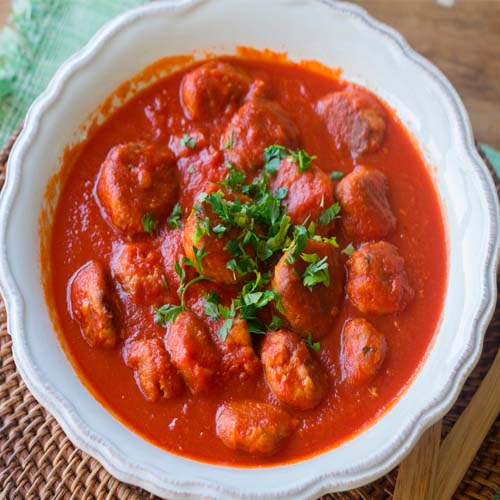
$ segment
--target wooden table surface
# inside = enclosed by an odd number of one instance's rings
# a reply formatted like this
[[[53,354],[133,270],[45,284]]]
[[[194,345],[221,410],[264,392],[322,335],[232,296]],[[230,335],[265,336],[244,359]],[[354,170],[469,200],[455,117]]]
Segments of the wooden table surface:
[[[378,19],[391,25],[403,34],[413,47],[439,67],[450,80],[462,98],[470,115],[476,137],[479,141],[487,143],[500,149],[500,0],[456,0],[452,7],[438,5],[434,0],[354,0]],[[10,7],[10,1],[0,0],[0,27],[5,23]]]

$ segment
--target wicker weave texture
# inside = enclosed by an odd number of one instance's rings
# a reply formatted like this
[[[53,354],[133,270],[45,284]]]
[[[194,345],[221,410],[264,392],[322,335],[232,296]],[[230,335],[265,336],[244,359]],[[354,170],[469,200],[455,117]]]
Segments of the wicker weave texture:
[[[111,476],[96,460],[73,446],[53,417],[36,401],[23,382],[16,368],[12,355],[12,341],[7,331],[5,306],[0,301],[0,500],[31,499],[51,500],[70,499],[142,500],[157,498],[143,490],[120,482]],[[455,500],[491,500],[500,487],[500,421],[498,417],[455,495]],[[500,344],[500,308],[497,304],[495,315],[486,335],[483,352],[480,362],[466,382],[459,399],[444,419],[443,434],[447,433],[468,403],[492,363]],[[356,490],[324,496],[322,500],[391,500],[397,475],[397,468],[379,480]],[[0,154],[0,186],[5,176],[5,166],[12,142]]]

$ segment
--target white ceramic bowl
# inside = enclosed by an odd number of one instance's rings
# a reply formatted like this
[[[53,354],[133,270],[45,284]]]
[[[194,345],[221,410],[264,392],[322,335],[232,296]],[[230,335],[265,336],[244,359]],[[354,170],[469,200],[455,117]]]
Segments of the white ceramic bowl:
[[[118,478],[170,498],[313,498],[325,492],[352,488],[375,479],[395,466],[410,450],[423,430],[449,410],[480,354],[484,332],[492,313],[496,297],[495,280],[499,247],[499,209],[493,183],[475,149],[469,120],[455,91],[439,71],[410,48],[398,33],[370,18],[360,7],[324,0],[191,0],[179,2],[156,2],[131,11],[110,22],[84,48],[61,67],[47,89],[30,108],[23,131],[12,151],[0,207],[1,267],[2,287],[8,310],[9,329],[13,338],[15,361],[28,387],[56,418],[73,442],[98,460]],[[277,467],[243,469],[209,465],[174,456],[144,441],[112,417],[90,394],[76,376],[58,342],[47,311],[41,283],[38,220],[48,179],[58,170],[63,147],[78,138],[78,129],[84,119],[121,83],[158,58],[207,48],[217,53],[232,53],[236,44],[287,51],[291,60],[314,59],[332,67],[341,67],[346,78],[362,83],[387,101],[413,133],[431,166],[442,204],[448,241],[448,286],[442,319],[433,347],[413,383],[391,410],[365,431],[338,448],[299,463]]]

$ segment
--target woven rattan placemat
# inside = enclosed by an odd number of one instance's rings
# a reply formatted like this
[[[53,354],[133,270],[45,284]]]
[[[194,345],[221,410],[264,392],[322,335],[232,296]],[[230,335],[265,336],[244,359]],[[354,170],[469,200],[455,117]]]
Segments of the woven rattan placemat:
[[[12,357],[12,341],[7,331],[5,306],[0,301],[0,500],[29,499],[102,499],[113,500],[152,499],[156,497],[140,489],[117,481],[96,460],[73,446],[53,417],[36,401],[21,379]],[[459,500],[492,500],[500,486],[500,418],[497,419],[453,498]],[[443,434],[447,433],[468,403],[491,365],[500,344],[500,307],[497,303],[495,314],[486,334],[483,353],[480,362],[466,382],[459,399],[444,419]],[[374,500],[391,499],[397,475],[396,469],[379,480],[356,490],[324,496],[322,500]],[[14,140],[0,154],[0,185],[3,184],[7,159]]]

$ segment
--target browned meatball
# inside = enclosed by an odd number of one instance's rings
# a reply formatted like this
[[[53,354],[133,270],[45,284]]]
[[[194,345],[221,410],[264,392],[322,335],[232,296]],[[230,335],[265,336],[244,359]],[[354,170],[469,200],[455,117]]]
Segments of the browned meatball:
[[[251,171],[263,165],[263,153],[265,148],[273,144],[277,144],[292,148],[298,147],[300,133],[298,128],[285,111],[277,102],[260,99],[254,99],[245,103],[233,117],[226,129],[222,141],[222,145],[226,145],[225,154],[226,159],[241,169]]]
[[[413,298],[414,290],[410,285],[405,268],[404,259],[400,256],[396,247],[388,242],[380,242],[367,244],[358,250],[352,253],[347,262],[348,278],[346,289],[351,300],[362,313],[387,314],[394,313],[403,310]]]
[[[192,119],[210,119],[235,110],[239,105],[248,91],[252,79],[243,71],[226,62],[213,61],[199,66],[185,75],[181,85],[182,102],[186,115]]]
[[[379,370],[385,359],[387,352],[387,343],[384,336],[370,323],[364,319],[351,319],[345,325],[342,334],[342,352],[341,356],[343,377],[348,383],[355,384],[363,383],[369,381]]]
[[[356,242],[360,242],[384,238],[396,228],[396,219],[391,209],[388,199],[388,182],[386,176],[380,171],[362,166],[358,166],[337,185],[336,194],[342,208],[342,226],[347,237]]]
[[[172,363],[163,343],[157,338],[135,340],[127,343],[124,354],[125,364],[135,371],[136,380],[144,396],[150,401],[154,402],[160,398],[164,398],[168,399],[176,396],[181,393],[183,386],[182,380]]]
[[[287,195],[284,201],[287,207],[287,212],[293,224],[302,224],[308,218],[317,224],[317,232],[324,235],[331,234],[335,226],[335,218],[321,223],[317,222],[325,211],[335,203],[333,182],[328,175],[315,165],[311,165],[307,170],[300,172],[296,163],[287,158],[281,161],[276,177],[272,179],[272,187],[274,192],[281,187],[287,188]]]
[[[306,410],[315,407],[324,396],[326,383],[325,376],[319,364],[301,339],[295,333],[285,330],[276,331],[267,333],[263,342],[261,357],[265,372],[267,381],[274,395],[283,403],[297,410]]]
[[[255,376],[261,372],[261,364],[255,353],[252,343],[251,336],[249,332],[247,322],[238,318],[234,320],[232,328],[229,331],[225,341],[221,341],[221,347],[223,354],[222,362],[224,367],[224,371],[232,378],[236,377],[242,380]]]
[[[219,360],[215,346],[204,324],[191,312],[183,311],[169,327],[166,337],[166,345],[174,364],[180,372],[186,384],[192,393],[195,394],[208,391],[213,381],[214,376],[219,366]]]
[[[113,262],[113,272],[114,276],[120,283],[124,291],[134,302],[142,304],[159,305],[166,303],[168,300],[168,295],[165,286],[165,278],[162,257],[159,251],[147,243],[130,243],[122,246]]]
[[[366,91],[356,88],[351,88],[345,90],[326,95],[318,102],[318,112],[323,119],[339,151],[349,153],[354,157],[379,150],[384,139],[386,129],[385,112],[376,98]]]
[[[70,282],[70,308],[73,318],[79,323],[83,337],[91,347],[97,346],[112,348],[117,344],[119,336],[113,322],[113,316],[109,300],[110,292],[106,273],[102,265],[95,261],[90,261],[75,273]]]
[[[277,452],[284,442],[293,432],[297,425],[297,421],[289,416],[287,412],[278,407],[267,403],[254,401],[240,401],[222,404],[219,408],[216,417],[216,431],[217,435],[227,447],[236,450],[240,450],[254,455],[269,456]]]
[[[195,253],[194,248],[202,250],[205,255],[201,260],[202,272],[216,283],[229,284],[239,282],[244,278],[236,271],[234,272],[228,268],[227,263],[234,258],[227,247],[228,242],[237,238],[240,233],[239,227],[232,227],[223,221],[214,213],[208,200],[197,203],[198,210],[193,210],[187,219],[184,231],[184,248],[186,255],[189,259],[195,260]],[[230,194],[218,189],[215,185],[206,190],[206,194],[219,196],[224,200],[233,200],[237,199],[243,203],[249,199],[236,193]],[[218,225],[222,225],[226,228],[224,233],[214,233],[213,229]],[[250,245],[245,245],[245,250],[251,253],[252,249]]]
[[[129,143],[116,146],[111,149],[101,167],[97,182],[97,196],[101,205],[108,216],[112,224],[125,233],[131,235],[144,232],[143,219],[148,213],[157,221],[170,213],[176,199],[178,190],[175,161],[172,153],[166,148],[161,148],[153,144],[137,143]]]
[[[228,168],[224,161],[224,156],[222,152],[213,150],[209,148],[187,157],[180,158],[178,162],[179,180],[182,186],[182,190],[179,199],[180,204],[184,207],[186,214],[189,214],[198,195],[206,190],[208,184],[212,183],[216,184],[225,179],[228,173]]]
[[[341,262],[339,250],[327,243],[310,239],[304,248],[302,254],[298,256],[293,264],[287,262],[291,251],[284,253],[276,266],[272,283],[273,287],[280,295],[285,315],[293,330],[306,338],[310,332],[314,340],[327,334],[332,328],[332,320],[339,314],[339,303],[343,293],[344,279],[344,270]],[[303,285],[303,277],[310,263],[304,261],[301,255],[305,254],[315,254],[321,259],[327,257],[328,268],[326,272],[330,283],[319,283],[310,288]]]

